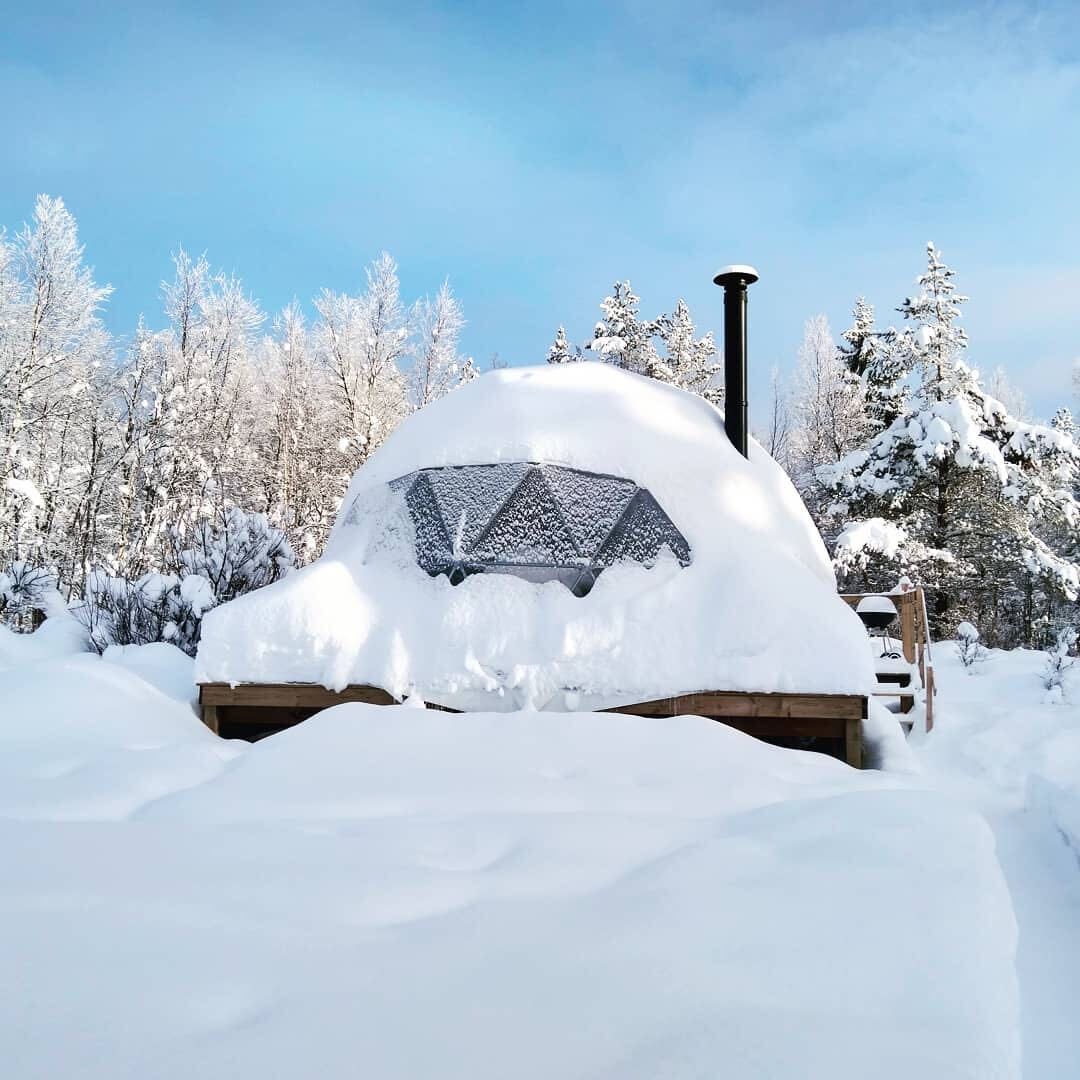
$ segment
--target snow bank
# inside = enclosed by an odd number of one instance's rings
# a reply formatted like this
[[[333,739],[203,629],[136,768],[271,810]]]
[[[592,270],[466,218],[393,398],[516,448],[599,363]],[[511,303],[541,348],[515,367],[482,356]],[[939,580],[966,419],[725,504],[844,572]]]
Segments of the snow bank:
[[[215,776],[236,751],[209,733],[195,716],[188,701],[173,698],[134,672],[142,669],[158,680],[165,669],[174,680],[179,666],[172,656],[149,645],[125,650],[123,666],[89,653],[27,663],[0,672],[2,703],[0,710],[0,817],[63,820],[123,819],[154,799]]]
[[[188,703],[195,711],[198,699],[198,688],[194,678],[194,662],[188,655],[174,645],[163,642],[156,642],[143,645],[109,645],[102,656],[106,662],[119,665],[137,675],[167,696],[177,701]]]
[[[499,1078],[701,1076],[863,1079],[869,1063],[880,1080],[1017,1077],[1014,923],[985,824],[953,802],[880,774],[857,773],[825,757],[776,749],[708,721],[687,717],[661,722],[616,715],[501,714],[448,716],[421,710],[345,705],[245,750],[214,778],[146,806],[131,824],[0,823],[0,878],[5,914],[0,942],[17,994],[0,1013],[0,1040],[11,1075],[186,1078],[273,1075]]]
[[[697,396],[597,363],[494,371],[419,412],[400,427],[354,477],[324,558],[278,583],[208,613],[196,664],[199,681],[312,681],[335,688],[365,682],[462,708],[589,708],[702,689],[864,692],[874,683],[861,624],[838,598],[826,552],[800,500],[781,469],[754,443],[748,462],[729,445],[719,412]],[[474,575],[455,587],[418,569],[407,538],[393,535],[386,483],[421,467],[538,460],[628,478],[651,492],[692,547],[691,566],[661,558],[652,569],[624,563],[605,570],[588,596],[579,599],[558,583],[535,584],[501,574]]]
[[[88,648],[85,631],[75,619],[65,613],[49,618],[33,633],[17,633],[0,624],[0,677],[9,668],[17,669],[28,663],[86,652]]]

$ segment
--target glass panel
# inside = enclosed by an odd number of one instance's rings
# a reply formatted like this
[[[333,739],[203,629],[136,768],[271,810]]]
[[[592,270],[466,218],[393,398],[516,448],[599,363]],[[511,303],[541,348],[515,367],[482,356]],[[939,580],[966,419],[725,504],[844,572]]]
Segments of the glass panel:
[[[403,494],[416,534],[416,562],[431,575],[446,574],[455,585],[473,573],[510,573],[536,582],[559,580],[577,596],[586,596],[603,568],[625,559],[651,566],[665,545],[684,566],[690,562],[690,546],[651,494],[628,479],[544,463],[511,462],[423,469],[391,481],[388,487]]]

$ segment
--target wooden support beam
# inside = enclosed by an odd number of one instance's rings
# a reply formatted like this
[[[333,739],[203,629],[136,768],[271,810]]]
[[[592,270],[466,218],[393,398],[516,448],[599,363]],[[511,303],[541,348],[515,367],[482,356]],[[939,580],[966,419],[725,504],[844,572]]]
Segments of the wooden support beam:
[[[862,719],[866,717],[866,699],[863,695],[829,694],[762,693],[731,691],[704,691],[603,709],[608,712],[620,712],[646,716],[700,715],[722,718],[732,718],[849,719]]]
[[[227,683],[200,683],[200,701],[204,706],[238,706],[323,709],[347,702],[357,702],[381,705],[398,704],[398,700],[381,688],[365,685],[350,685],[337,692],[317,684],[299,683],[267,683],[263,684],[241,683],[234,686]]]

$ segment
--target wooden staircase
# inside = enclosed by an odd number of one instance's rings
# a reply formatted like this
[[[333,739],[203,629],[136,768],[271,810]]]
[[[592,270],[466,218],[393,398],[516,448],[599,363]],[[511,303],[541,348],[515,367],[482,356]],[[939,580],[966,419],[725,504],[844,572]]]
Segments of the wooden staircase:
[[[842,598],[854,609],[866,596],[884,596],[895,604],[899,617],[901,650],[905,661],[917,669],[925,701],[925,731],[932,731],[934,720],[934,699],[936,692],[932,654],[924,589],[917,587],[907,591],[895,593],[842,594]],[[910,672],[878,672],[879,689],[873,696],[899,699],[901,712],[906,714],[915,706]],[[910,721],[904,724],[910,730]]]

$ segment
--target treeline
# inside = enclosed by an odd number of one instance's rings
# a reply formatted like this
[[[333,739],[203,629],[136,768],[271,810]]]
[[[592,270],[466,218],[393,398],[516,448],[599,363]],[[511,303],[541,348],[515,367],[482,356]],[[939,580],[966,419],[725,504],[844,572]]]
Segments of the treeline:
[[[477,375],[473,362],[459,353],[462,311],[446,283],[430,298],[404,302],[393,260],[385,253],[368,268],[364,288],[353,295],[322,291],[310,322],[296,302],[269,319],[236,279],[181,251],[162,293],[161,330],[138,324],[127,337],[110,336],[100,317],[110,289],[97,285],[84,261],[74,220],[59,199],[40,197],[31,223],[12,237],[0,234],[0,620],[27,629],[53,606],[76,611],[95,644],[165,639],[194,651],[203,611],[315,557],[321,551],[351,474],[407,415]],[[873,308],[861,298],[837,345],[823,316],[809,320],[793,377],[776,376],[759,439],[789,472],[833,554],[843,588],[888,589],[904,575],[928,587],[935,633],[948,636],[963,622],[975,623],[987,644],[1044,646],[1076,618],[1080,579],[1080,461],[1071,414],[1062,407],[1048,424],[1032,422],[1021,399],[998,374],[987,387],[967,359],[954,274],[931,244],[916,292],[899,304],[900,326],[877,326]],[[713,336],[698,333],[686,303],[647,319],[628,281],[601,302],[601,319],[584,345],[572,344],[561,326],[547,354],[551,364],[597,359],[679,386],[722,405],[723,391]]]
[[[122,339],[108,334],[100,316],[111,290],[96,283],[83,258],[75,221],[60,199],[39,197],[31,223],[11,237],[0,233],[0,615],[23,625],[45,603],[83,597],[97,613],[93,627],[107,638],[117,594],[151,595],[145,606],[178,641],[191,606],[180,593],[184,576],[194,579],[187,592],[198,595],[206,573],[217,599],[320,552],[351,474],[405,416],[477,374],[458,346],[464,316],[447,283],[433,296],[408,304],[401,297],[395,262],[385,253],[367,270],[366,287],[354,295],[324,291],[314,300],[315,318],[309,323],[296,302],[269,319],[236,279],[181,251],[174,259],[175,275],[162,285],[162,330],[141,323]]]

